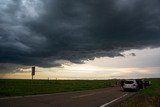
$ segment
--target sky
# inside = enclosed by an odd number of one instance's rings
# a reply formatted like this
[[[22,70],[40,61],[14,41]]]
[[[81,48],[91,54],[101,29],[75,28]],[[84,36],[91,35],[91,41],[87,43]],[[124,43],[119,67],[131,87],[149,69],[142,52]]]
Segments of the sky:
[[[57,0],[0,0],[0,74],[0,78],[8,78],[31,79],[31,67],[36,65],[36,74],[34,77],[37,79],[81,79],[101,79],[124,78],[137,78],[156,77],[160,77],[160,23],[160,0],[86,0],[88,1],[80,0]]]

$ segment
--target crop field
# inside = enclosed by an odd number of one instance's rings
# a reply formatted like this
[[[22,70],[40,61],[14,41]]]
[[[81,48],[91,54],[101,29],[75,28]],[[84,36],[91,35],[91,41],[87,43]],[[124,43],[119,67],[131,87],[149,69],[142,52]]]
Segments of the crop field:
[[[112,87],[115,83],[115,80],[18,80],[0,79],[0,96],[12,96],[27,95],[44,94],[53,93],[66,92],[75,91],[88,90],[102,88]]]
[[[140,91],[132,97],[124,101],[120,104],[119,103],[119,107],[160,107],[160,80],[151,80],[152,84],[152,85],[148,87],[147,88]]]

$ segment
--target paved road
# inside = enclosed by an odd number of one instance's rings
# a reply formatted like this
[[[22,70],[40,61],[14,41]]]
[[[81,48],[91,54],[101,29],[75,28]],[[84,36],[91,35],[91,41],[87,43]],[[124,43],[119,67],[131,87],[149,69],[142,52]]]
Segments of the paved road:
[[[134,94],[134,92],[124,92],[118,87],[111,87],[113,88],[100,89],[84,91],[77,92],[61,93],[44,95],[28,96],[20,97],[4,98],[0,98],[0,106],[3,107],[107,107],[114,106],[119,102],[124,99]]]

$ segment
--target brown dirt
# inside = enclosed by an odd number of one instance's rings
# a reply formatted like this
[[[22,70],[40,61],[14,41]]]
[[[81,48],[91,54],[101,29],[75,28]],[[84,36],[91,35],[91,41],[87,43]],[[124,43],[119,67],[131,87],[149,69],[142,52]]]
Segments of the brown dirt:
[[[160,107],[160,96],[146,96],[138,94],[136,95],[131,98],[127,100],[122,102],[119,106],[120,107]]]

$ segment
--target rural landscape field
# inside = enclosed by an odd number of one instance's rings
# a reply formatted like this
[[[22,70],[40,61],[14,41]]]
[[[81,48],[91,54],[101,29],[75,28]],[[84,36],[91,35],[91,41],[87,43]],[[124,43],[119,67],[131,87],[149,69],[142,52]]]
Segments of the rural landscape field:
[[[85,90],[89,90],[102,88],[113,87],[115,84],[115,80],[8,80],[2,79],[4,80],[0,80],[0,95],[3,96],[10,96],[27,95],[44,94],[54,93],[65,92],[78,91]]]
[[[119,84],[116,86],[115,82],[120,80],[23,80],[5,79],[1,79],[0,82],[0,92],[1,98],[19,96],[38,95],[59,93],[63,92],[76,92],[88,90],[103,89],[111,87],[119,87],[121,86]],[[136,93],[127,99],[118,103],[119,104],[117,104],[113,106],[124,107],[159,107],[160,105],[160,79],[151,79],[152,85]]]
[[[0,107],[160,107],[160,0],[0,0]]]

